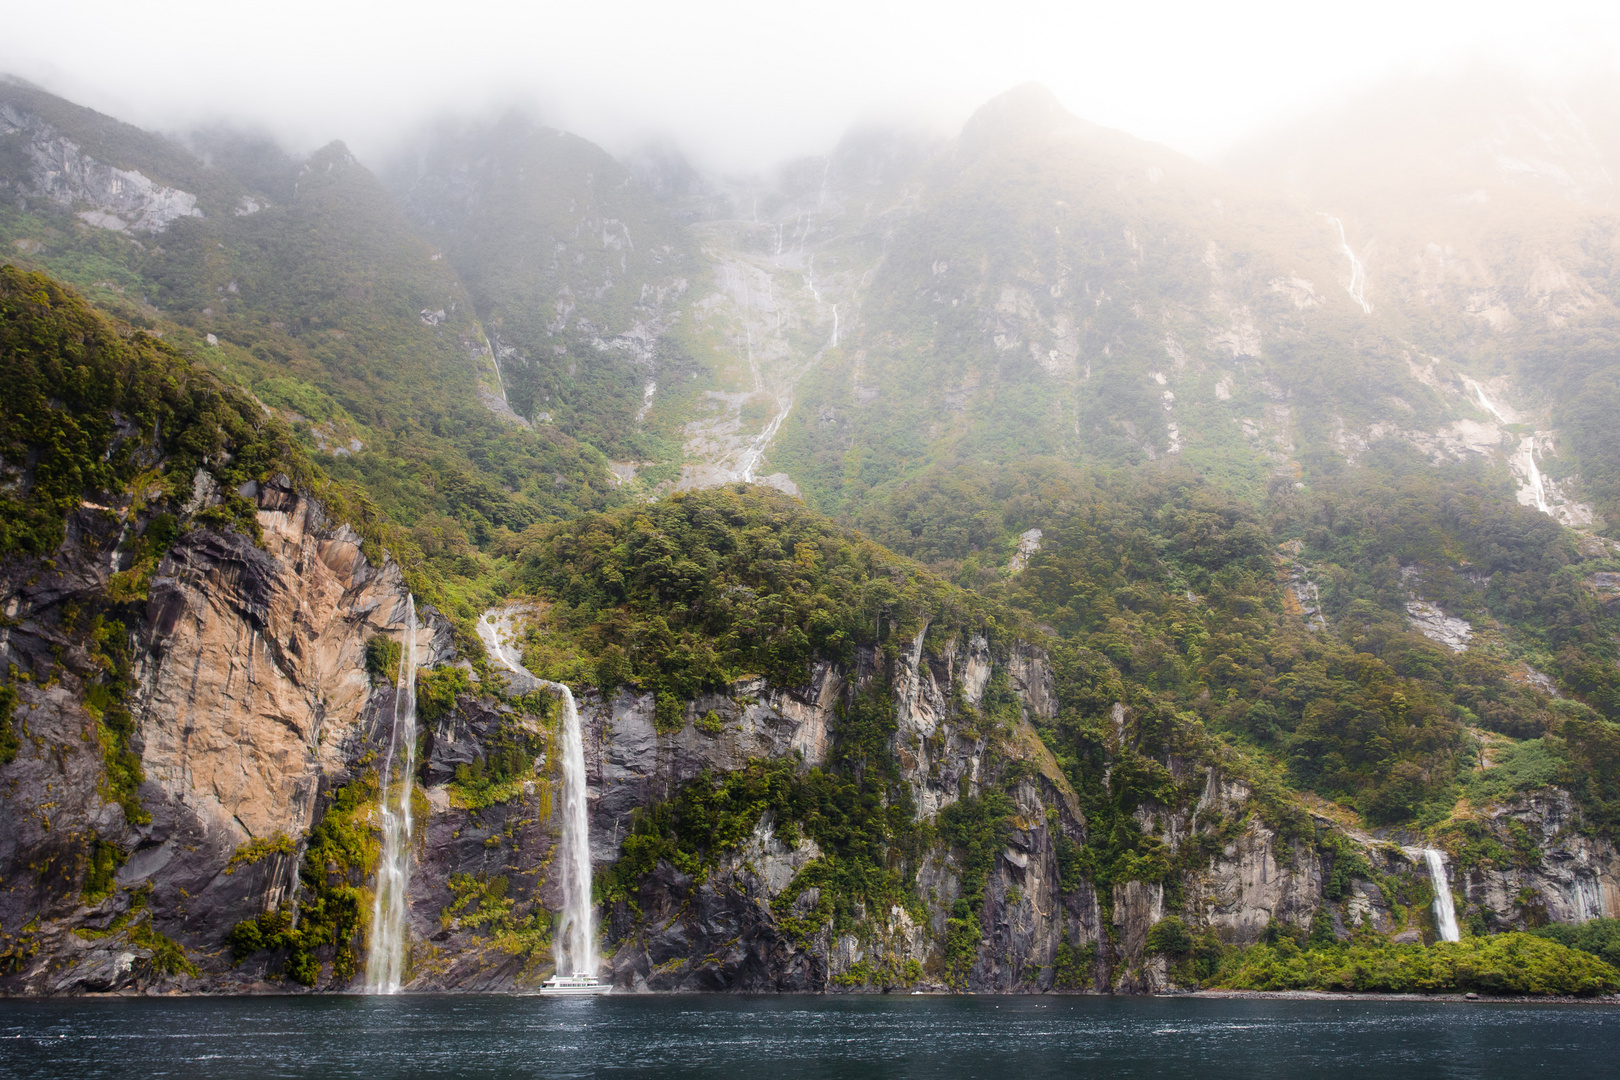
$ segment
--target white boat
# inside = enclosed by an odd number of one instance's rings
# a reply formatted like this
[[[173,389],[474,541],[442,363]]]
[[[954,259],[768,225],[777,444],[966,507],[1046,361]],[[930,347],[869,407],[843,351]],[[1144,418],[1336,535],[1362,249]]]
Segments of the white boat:
[[[571,976],[558,975],[543,982],[540,993],[550,995],[604,995],[610,993],[613,987],[611,983],[603,983],[597,977],[584,973],[577,973]]]

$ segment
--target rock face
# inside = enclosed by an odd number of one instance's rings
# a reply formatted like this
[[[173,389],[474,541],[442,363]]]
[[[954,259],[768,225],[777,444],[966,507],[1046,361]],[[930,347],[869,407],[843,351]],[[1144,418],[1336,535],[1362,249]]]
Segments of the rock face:
[[[9,564],[0,580],[0,663],[17,666],[19,756],[0,770],[0,993],[54,994],[162,988],[226,993],[286,989],[275,952],[234,964],[226,937],[238,922],[293,905],[315,867],[304,865],[305,844],[341,786],[366,775],[392,715],[392,684],[366,674],[366,642],[404,632],[406,588],[396,565],[372,563],[352,529],[330,526],[318,504],[279,482],[240,490],[256,503],[262,540],[206,527],[185,531],[151,573],[143,600],[106,608],[130,512],[88,506],[74,513],[54,563]],[[823,852],[764,813],[744,842],[698,876],[660,862],[626,902],[601,911],[606,974],[625,991],[822,991],[902,985],[951,985],[984,992],[1155,991],[1186,985],[1190,974],[1149,949],[1150,929],[1169,914],[1226,942],[1251,943],[1280,925],[1305,930],[1324,913],[1340,935],[1362,925],[1410,939],[1433,935],[1428,869],[1385,837],[1347,831],[1325,815],[1286,827],[1270,819],[1247,786],[1208,763],[1170,755],[1157,762],[1186,800],[1137,806],[1133,823],[1179,867],[1172,877],[1099,886],[1063,867],[1093,827],[1034,725],[1058,713],[1050,661],[1036,646],[935,633],[926,626],[896,649],[857,651],[851,665],[817,664],[803,687],[748,679],[688,703],[679,729],[658,731],[653,695],[581,693],[593,862],[600,871],[616,861],[635,814],[702,774],[743,768],[755,759],[792,760],[800,770],[830,766],[842,710],[881,679],[889,686],[896,727],[889,746],[920,821],[995,787],[1009,794],[1012,818],[984,881],[977,941],[965,966],[946,965],[947,939],[960,943],[964,869],[950,845],[935,841],[913,864],[917,902],[796,935],[783,920],[810,915],[820,894],[794,882]],[[448,624],[424,607],[415,655],[424,669],[455,663],[465,672],[453,705],[423,723],[410,919],[410,990],[478,991],[528,988],[550,973],[549,927],[563,900],[551,874],[560,778],[551,750],[557,714],[538,681],[457,661]],[[1478,824],[1508,857],[1449,863],[1459,916],[1497,928],[1620,915],[1620,851],[1581,832],[1571,797],[1553,788],[1483,812]],[[129,748],[145,773],[136,800],[120,798],[108,775],[121,746],[89,677],[110,664],[128,673]],[[1121,703],[1101,720],[1110,756],[1132,749],[1136,719]],[[484,620],[492,641],[508,641],[526,609],[511,605]],[[326,962],[316,987],[351,988]],[[97,636],[97,627],[119,610],[125,631]],[[201,482],[193,510],[220,497]],[[1366,867],[1337,874],[1348,851]]]
[[[0,136],[20,136],[21,146],[30,163],[31,189],[22,194],[46,197],[60,204],[78,209],[78,218],[90,225],[122,232],[161,233],[179,217],[202,217],[194,194],[158,184],[138,171],[115,168],[99,162],[42,119],[8,103],[0,104]]]
[[[1528,793],[1509,804],[1492,808],[1487,820],[1492,836],[1511,851],[1516,840],[1528,840],[1534,847],[1535,857],[1523,857],[1518,865],[1465,871],[1462,881],[1452,880],[1454,890],[1463,893],[1469,904],[1486,913],[1489,922],[1498,925],[1518,925],[1527,921],[1582,922],[1595,917],[1620,917],[1620,852],[1607,840],[1580,835],[1572,797],[1560,788]]]
[[[150,928],[191,950],[217,954],[230,927],[286,900],[295,885],[300,839],[317,818],[324,783],[361,753],[388,689],[374,687],[363,666],[365,643],[373,634],[402,632],[406,590],[396,565],[373,566],[352,529],[328,526],[318,503],[279,483],[242,492],[257,500],[264,546],[241,534],[201,528],[185,533],[158,564],[148,584],[148,598],[125,642],[134,689],[127,704],[137,730],[130,743],[145,772],[138,803],[150,820],[133,821],[108,793],[102,743],[109,737],[86,704],[84,677],[98,662],[79,633],[80,609],[107,591],[122,528],[109,511],[77,511],[55,564],[8,566],[2,599],[10,624],[0,641],[0,660],[40,681],[19,683],[18,720],[27,737],[0,790],[12,827],[0,841],[0,929],[13,953],[4,988],[35,993],[114,988],[140,978],[151,950],[132,946],[126,934],[96,938],[135,957],[109,967],[105,949],[83,949],[84,931],[129,914],[138,897]],[[85,895],[87,869],[99,845],[111,845],[123,858],[106,897]],[[293,842],[292,850],[232,866],[232,855],[254,840],[273,844],[281,836]],[[448,626],[425,618],[419,655],[448,656]]]
[[[808,839],[790,850],[777,839],[769,821],[762,821],[750,841],[699,885],[665,865],[643,886],[639,919],[614,911],[608,933],[618,947],[611,960],[615,982],[628,987],[658,990],[825,990],[879,956],[891,963],[936,964],[947,913],[961,890],[950,856],[930,857],[919,872],[919,888],[932,893],[929,924],[917,926],[903,909],[868,914],[860,933],[834,937],[824,928],[806,947],[795,946],[781,928],[770,904],[819,853]],[[750,758],[798,755],[806,768],[825,765],[841,702],[876,673],[877,657],[864,650],[851,671],[820,664],[807,687],[781,690],[760,681],[738,684],[729,695],[700,698],[688,708],[689,718],[713,712],[724,725],[717,736],[701,732],[691,723],[666,736],[655,732],[652,696],[621,693],[610,703],[586,699],[587,769],[596,783],[592,816],[593,855],[601,862],[613,859],[635,809],[668,794],[703,770],[741,768]],[[1036,918],[1034,912],[1061,910],[1051,828],[1061,828],[1079,839],[1084,829],[1071,791],[1025,721],[1013,737],[1020,751],[1037,761],[1034,778],[1018,786],[1020,823],[987,896],[985,923],[991,941],[972,980],[986,989],[1013,989],[1026,979],[1026,967],[1048,965],[1065,921]],[[964,794],[978,794],[988,749],[988,738],[964,729],[944,689],[961,680],[968,706],[980,705],[992,662],[984,639],[943,641],[926,650],[924,628],[892,678],[898,722],[896,751],[920,815],[929,818]],[[1024,710],[1051,710],[1051,678],[1043,655],[1015,650],[1003,663]],[[815,897],[800,895],[799,904],[813,907]],[[1009,891],[1020,898],[1017,905],[1005,903]]]

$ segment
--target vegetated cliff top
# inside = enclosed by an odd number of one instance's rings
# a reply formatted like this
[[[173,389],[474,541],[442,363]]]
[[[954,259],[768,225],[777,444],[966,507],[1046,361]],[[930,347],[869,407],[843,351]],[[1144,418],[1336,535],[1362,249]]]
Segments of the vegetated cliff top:
[[[254,529],[253,507],[234,493],[237,485],[281,472],[309,478],[309,463],[291,442],[288,431],[249,399],[147,332],[118,326],[49,277],[0,266],[0,463],[7,482],[0,492],[0,556],[47,555],[63,540],[65,516],[85,501],[115,509],[197,501],[219,489],[225,498],[207,517],[211,522]]]
[[[769,488],[739,484],[704,491],[681,492],[657,502],[536,529],[507,542],[517,584],[553,603],[545,622],[589,663],[575,672],[608,687],[628,680],[687,699],[751,674],[764,675],[783,686],[805,685],[817,659],[853,666],[860,646],[908,654],[923,631],[935,640],[979,634],[1002,644],[1020,635],[1019,620],[1010,609],[960,588]]]

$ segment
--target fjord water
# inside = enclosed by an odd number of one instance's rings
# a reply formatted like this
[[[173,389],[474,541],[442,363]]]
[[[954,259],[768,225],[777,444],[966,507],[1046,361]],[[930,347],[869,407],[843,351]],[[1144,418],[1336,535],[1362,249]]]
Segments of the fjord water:
[[[119,1077],[459,1078],[641,1076],[806,1080],[839,1077],[1045,1080],[1060,1077],[1378,1077],[1384,1080],[1523,1076],[1539,1069],[1574,1067],[1598,1076],[1620,1058],[1620,1010],[1612,1006],[1385,1001],[1058,997],[749,997],[719,996],[568,998],[404,996],[0,1001],[0,1077]]]

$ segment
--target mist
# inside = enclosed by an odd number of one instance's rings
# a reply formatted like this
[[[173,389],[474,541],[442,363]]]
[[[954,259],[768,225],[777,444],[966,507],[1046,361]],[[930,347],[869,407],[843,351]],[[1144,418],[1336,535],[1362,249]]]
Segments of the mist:
[[[490,0],[454,7],[409,0],[391,5],[302,0],[272,7],[230,7],[175,0],[144,6],[139,16],[104,0],[43,6],[6,0],[0,69],[142,127],[174,132],[218,122],[262,128],[296,152],[342,138],[360,157],[375,160],[427,119],[517,107],[621,153],[652,140],[672,142],[703,168],[723,172],[756,172],[793,156],[823,151],[854,124],[902,123],[950,132],[981,102],[1015,84],[1039,80],[1076,114],[1206,159],[1247,135],[1397,72],[1412,73],[1474,54],[1542,73],[1613,67],[1620,20],[1610,5],[1577,0],[1546,4],[1380,2],[1349,7],[1258,2],[1229,7],[1195,3],[1125,5],[1024,0],[1012,2],[762,4],[715,0],[689,6],[636,1],[591,5]]]

